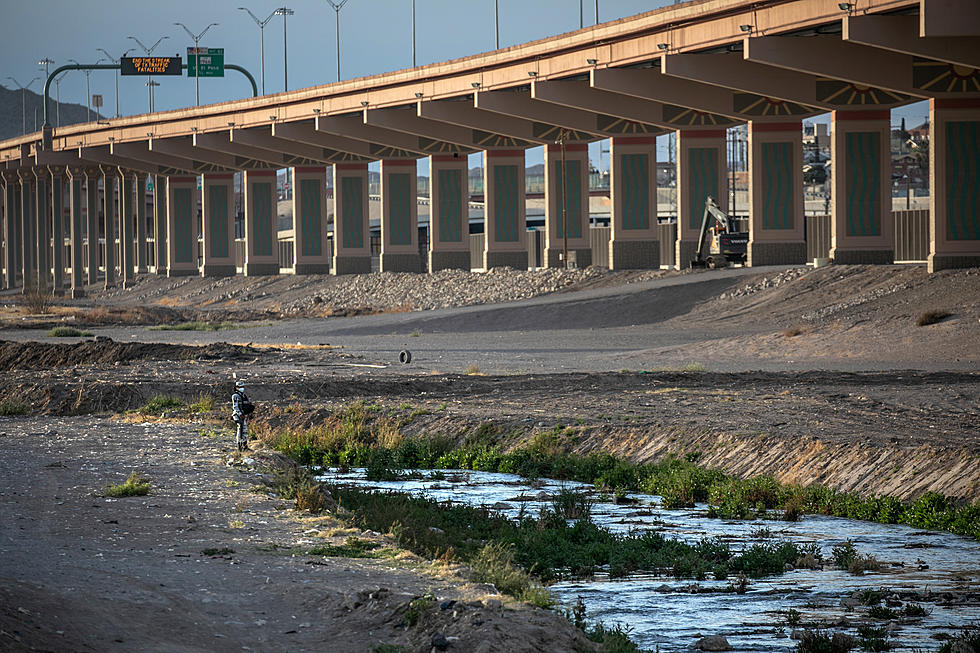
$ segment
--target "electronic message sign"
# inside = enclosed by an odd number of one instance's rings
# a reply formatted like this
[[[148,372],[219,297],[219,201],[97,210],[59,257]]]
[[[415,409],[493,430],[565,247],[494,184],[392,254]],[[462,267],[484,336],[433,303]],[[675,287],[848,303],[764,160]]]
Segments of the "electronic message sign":
[[[121,57],[120,62],[120,74],[125,75],[169,75],[180,76],[182,72],[182,57],[162,57],[144,56],[142,57]]]

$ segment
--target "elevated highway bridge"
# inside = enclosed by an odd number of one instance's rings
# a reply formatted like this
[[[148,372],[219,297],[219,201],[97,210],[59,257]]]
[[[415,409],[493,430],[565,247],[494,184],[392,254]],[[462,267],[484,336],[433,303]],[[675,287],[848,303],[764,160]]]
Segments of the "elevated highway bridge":
[[[802,120],[831,111],[832,153],[831,256],[839,263],[890,263],[894,260],[890,188],[890,109],[928,99],[930,118],[930,270],[980,264],[980,2],[969,0],[696,0],[561,35],[465,58],[284,93],[40,131],[0,143],[4,287],[82,290],[86,283],[127,281],[146,267],[147,224],[155,236],[155,273],[171,275],[235,275],[234,175],[244,173],[245,248],[241,274],[278,274],[275,170],[289,168],[294,192],[294,273],[370,271],[367,164],[379,160],[382,180],[381,270],[418,270],[422,261],[417,242],[416,160],[428,156],[431,184],[429,270],[469,266],[467,155],[483,150],[486,221],[483,265],[526,267],[524,155],[527,148],[545,145],[546,265],[558,265],[563,248],[575,252],[580,266],[589,263],[587,143],[610,139],[611,207],[610,267],[659,267],[655,138],[670,131],[676,134],[677,216],[676,262],[691,260],[706,194],[727,209],[725,129],[747,123],[749,136],[750,226],[748,265],[804,263],[805,256]],[[151,221],[146,202],[133,199],[150,175],[155,179]],[[334,224],[327,225],[326,174],[332,174]],[[99,253],[100,236],[111,245]]]

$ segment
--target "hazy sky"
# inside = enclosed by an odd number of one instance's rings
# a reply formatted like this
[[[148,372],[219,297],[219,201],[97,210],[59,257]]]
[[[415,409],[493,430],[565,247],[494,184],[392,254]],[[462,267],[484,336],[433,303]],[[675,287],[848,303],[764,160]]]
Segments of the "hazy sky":
[[[114,58],[133,47],[132,55],[144,54],[130,34],[150,47],[162,36],[168,36],[152,54],[186,57],[186,48],[194,43],[175,22],[183,22],[196,34],[215,21],[199,45],[225,48],[225,62],[244,66],[260,81],[259,28],[240,6],[246,6],[262,20],[282,4],[263,0],[7,0],[0,32],[0,83],[14,89],[10,75],[23,84],[38,76],[31,89],[40,93],[45,72],[36,63],[47,56],[61,66],[70,58],[91,64],[104,56],[97,48],[105,48]],[[345,79],[411,67],[411,0],[349,0],[340,13],[342,74]],[[494,49],[494,0],[416,0],[416,60],[419,66]],[[293,0],[286,5],[296,13],[287,19],[289,88],[294,89],[336,81],[335,10],[324,0]],[[595,0],[498,0],[500,46],[505,47],[580,28],[580,5],[587,25],[595,24]],[[277,15],[265,27],[265,77],[267,94],[283,90],[283,20]],[[194,79],[185,77],[155,77],[162,84],[154,89],[156,111],[194,105]],[[239,74],[228,70],[224,79],[201,79],[200,90],[202,104],[250,96],[249,83]],[[671,4],[672,0],[598,0],[601,23]],[[144,77],[119,77],[120,111],[123,115],[146,112],[148,101]],[[103,115],[115,115],[114,74],[110,70],[90,73],[91,92],[104,95]],[[71,70],[60,83],[61,101],[85,104],[85,73]],[[919,103],[892,115],[896,124],[903,114],[913,126],[928,114],[925,104]],[[597,158],[598,146],[593,146],[593,159]]]

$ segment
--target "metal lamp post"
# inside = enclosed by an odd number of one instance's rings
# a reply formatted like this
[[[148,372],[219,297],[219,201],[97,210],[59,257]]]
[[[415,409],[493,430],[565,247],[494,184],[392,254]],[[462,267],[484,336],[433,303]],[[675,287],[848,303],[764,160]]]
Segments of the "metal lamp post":
[[[288,91],[288,77],[287,54],[287,42],[286,19],[288,15],[293,15],[295,11],[284,6],[275,10],[274,15],[282,15],[283,19],[283,30],[284,52],[284,91]]]
[[[264,55],[264,28],[276,14],[275,10],[264,20],[260,20],[255,14],[245,7],[238,7],[239,10],[246,11],[259,27],[260,31],[260,56],[261,84],[262,94],[265,95]]]
[[[63,77],[67,74],[67,70],[65,72],[58,76],[53,80],[56,86],[56,122],[58,127],[60,127],[60,82]]]
[[[120,114],[119,109],[119,71],[118,68],[115,72],[115,117],[119,118]],[[121,58],[126,57],[133,49],[126,50],[123,54],[118,57],[114,57],[103,48],[97,48],[98,51],[106,55],[110,61],[117,65],[121,64]]]
[[[14,82],[14,84],[20,88],[22,92],[22,134],[26,134],[26,91],[34,82],[40,80],[39,76],[34,78],[25,85],[21,85],[15,78],[8,76],[7,78]]]
[[[211,27],[218,25],[218,23],[210,23],[201,33],[196,35],[188,28],[184,24],[176,21],[173,25],[182,27],[195,43],[195,53],[197,53],[199,41]],[[200,105],[199,96],[199,81],[200,55],[196,54],[195,72],[196,92],[196,105]]]
[[[86,78],[86,96],[87,118],[87,122],[91,122],[91,105],[90,82],[90,74],[91,70],[84,70]],[[68,59],[68,61],[77,65],[81,65],[79,62],[73,59]]]
[[[341,9],[346,5],[349,0],[341,0],[339,3],[334,0],[325,0],[335,9],[336,41],[337,71],[337,81],[341,81],[340,44],[339,15]]]
[[[162,36],[150,47],[146,47],[141,41],[134,36],[128,36],[127,38],[136,42],[144,51],[146,56],[149,57],[155,48],[164,40],[169,38],[169,36]],[[158,86],[160,83],[150,83],[152,80],[148,74],[146,84],[148,88],[148,111],[152,113],[153,109],[153,86]]]

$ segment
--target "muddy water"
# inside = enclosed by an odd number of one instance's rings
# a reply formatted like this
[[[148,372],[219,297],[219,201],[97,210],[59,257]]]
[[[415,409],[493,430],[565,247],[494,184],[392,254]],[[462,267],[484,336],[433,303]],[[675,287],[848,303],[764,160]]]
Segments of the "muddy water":
[[[882,564],[881,571],[857,576],[835,568],[829,562],[820,570],[795,569],[776,577],[751,581],[744,595],[725,591],[731,580],[678,580],[668,577],[597,578],[557,583],[549,587],[559,601],[569,606],[582,596],[590,618],[630,628],[632,637],[641,647],[665,652],[687,650],[703,635],[724,635],[735,651],[786,651],[794,648],[793,631],[802,627],[827,629],[857,636],[856,627],[865,624],[887,629],[888,637],[898,651],[936,650],[940,645],[937,636],[980,621],[980,542],[950,534],[822,516],[808,516],[795,523],[767,521],[729,521],[707,517],[707,505],[687,510],[662,510],[659,496],[633,494],[634,505],[617,505],[608,498],[596,493],[593,520],[615,531],[656,530],[682,541],[696,542],[706,537],[724,539],[735,552],[766,537],[818,544],[826,562],[831,560],[831,547],[850,538],[861,553],[874,555]],[[488,505],[513,518],[523,509],[533,514],[551,501],[549,496],[563,488],[591,491],[591,486],[570,482],[545,481],[532,488],[516,475],[445,471],[446,479],[367,483],[362,469],[343,474],[324,469],[320,480],[426,495],[435,499]],[[914,602],[929,611],[923,618],[872,619],[865,604],[849,605],[857,594],[868,589],[883,590],[897,609]]]

